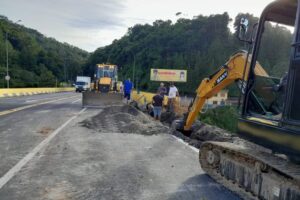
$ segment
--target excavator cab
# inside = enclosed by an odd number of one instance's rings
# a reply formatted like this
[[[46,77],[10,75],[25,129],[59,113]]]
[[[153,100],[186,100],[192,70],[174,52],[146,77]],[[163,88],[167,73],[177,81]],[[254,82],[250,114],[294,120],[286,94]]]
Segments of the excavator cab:
[[[262,14],[258,25],[254,43],[252,49],[250,67],[247,80],[242,108],[242,114],[239,120],[238,127],[238,134],[245,138],[279,153],[283,153],[296,160],[300,158],[300,63],[300,3],[295,0],[282,0],[273,2],[266,7]],[[286,44],[278,44],[278,49],[283,48],[289,50],[280,54],[280,63],[276,63],[272,60],[268,60],[266,55],[264,49],[268,48],[265,41],[273,38],[269,37],[267,25],[270,31],[270,26],[284,26],[286,31],[293,31],[293,36],[290,40],[286,40]],[[255,63],[264,57],[265,63],[269,64],[268,68],[262,63],[269,76],[261,76],[254,73]],[[276,48],[273,53],[276,53]]]
[[[94,78],[94,89],[100,92],[104,93],[108,93],[108,92],[113,90],[114,85],[116,84],[118,80],[117,73],[118,68],[116,65],[102,64],[97,64],[96,67]]]

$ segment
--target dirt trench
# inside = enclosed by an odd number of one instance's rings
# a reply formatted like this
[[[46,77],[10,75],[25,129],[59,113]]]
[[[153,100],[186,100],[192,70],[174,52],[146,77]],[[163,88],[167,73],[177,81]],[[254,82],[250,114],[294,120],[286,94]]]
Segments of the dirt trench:
[[[173,114],[167,113],[163,113],[162,119],[164,124],[170,127],[169,132],[169,134],[175,135],[175,136],[180,138],[186,142],[190,145],[200,149],[201,146],[203,142],[208,141],[228,142],[243,146],[245,147],[252,148],[262,151],[266,152],[270,152],[270,150],[263,147],[241,138],[235,133],[233,133],[215,126],[210,125],[203,123],[198,120],[195,121],[192,127],[192,132],[187,135],[180,132],[176,130],[176,121],[178,120],[182,120],[182,116],[177,116]]]
[[[206,141],[213,141],[230,142],[242,145],[249,146],[255,145],[238,137],[234,134],[220,128],[202,123],[200,121],[196,121],[193,126],[193,132],[188,136],[176,130],[174,124],[175,120],[179,119],[180,117],[173,114],[167,113],[162,113],[162,122],[156,121],[149,115],[141,111],[135,107],[128,105],[114,105],[103,108],[97,115],[92,117],[81,122],[81,126],[94,130],[100,133],[116,133],[139,134],[143,135],[148,136],[159,134],[170,134],[180,138],[189,144],[199,149],[202,143]]]

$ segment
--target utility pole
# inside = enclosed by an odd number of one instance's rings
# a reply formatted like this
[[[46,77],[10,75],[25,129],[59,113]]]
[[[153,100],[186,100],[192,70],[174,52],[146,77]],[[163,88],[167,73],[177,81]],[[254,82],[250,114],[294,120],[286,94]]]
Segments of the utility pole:
[[[5,78],[7,82],[7,88],[9,88],[9,82],[10,78],[9,74],[8,61],[8,35],[7,30],[5,36],[6,34],[6,74]]]
[[[5,36],[6,34],[6,74],[5,79],[7,82],[7,88],[10,88],[10,84],[9,80],[10,81],[9,69],[9,65],[8,61],[9,62],[8,47],[8,33],[7,30]],[[21,20],[16,20],[18,21],[14,22],[15,23],[21,22]]]
[[[66,76],[66,58],[64,58],[64,79],[65,85],[67,83]]]

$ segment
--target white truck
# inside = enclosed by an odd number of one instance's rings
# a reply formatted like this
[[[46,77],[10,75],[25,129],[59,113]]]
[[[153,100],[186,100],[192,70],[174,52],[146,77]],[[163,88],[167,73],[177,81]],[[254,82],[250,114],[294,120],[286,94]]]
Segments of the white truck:
[[[75,86],[75,91],[78,92],[86,91],[90,90],[91,82],[91,78],[86,76],[77,76]]]

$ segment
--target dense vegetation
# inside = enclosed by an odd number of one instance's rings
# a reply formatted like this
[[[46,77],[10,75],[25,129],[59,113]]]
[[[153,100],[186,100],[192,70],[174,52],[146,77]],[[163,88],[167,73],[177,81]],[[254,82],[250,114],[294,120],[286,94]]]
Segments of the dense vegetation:
[[[6,74],[6,32],[7,34],[9,66],[9,73],[11,77],[10,86],[13,87],[41,87],[50,86],[52,87],[62,82],[68,82],[75,79],[77,74],[82,74],[82,68],[89,54],[81,49],[72,46],[66,43],[61,43],[52,38],[47,38],[35,30],[24,27],[24,26],[13,23],[4,16],[0,16],[0,84],[0,88],[6,87],[6,81],[3,79]]]
[[[203,16],[201,15],[192,19],[180,19],[175,23],[168,21],[157,20],[151,25],[147,24],[143,25],[138,24],[128,30],[127,34],[120,39],[114,41],[111,45],[97,49],[89,58],[84,73],[92,75],[95,63],[111,63],[116,64],[121,67],[120,74],[121,79],[127,77],[134,79],[136,84],[143,90],[148,90],[153,91],[157,87],[158,83],[150,81],[150,68],[188,69],[188,83],[177,84],[181,93],[193,93],[202,79],[215,71],[228,59],[231,54],[240,49],[245,49],[245,44],[237,40],[236,35],[229,30],[228,25],[231,21],[227,13],[219,15]],[[270,37],[265,37],[262,42],[264,47],[261,51],[260,62],[267,70],[272,75],[279,75],[286,70],[287,64],[287,60],[292,37],[290,31],[284,27],[274,26],[267,22],[265,32]],[[259,20],[258,19],[246,13],[252,25]],[[235,29],[241,17],[246,15],[239,14],[235,19]],[[236,90],[230,89],[231,93],[237,94]]]
[[[178,19],[176,23],[169,21],[156,20],[152,25],[148,24],[143,25],[138,24],[128,29],[128,33],[118,40],[114,40],[112,44],[105,47],[100,47],[91,55],[80,49],[44,36],[39,32],[11,22],[5,17],[0,17],[0,87],[7,87],[4,78],[6,74],[6,32],[8,37],[9,70],[11,87],[32,87],[53,86],[58,82],[67,82],[75,79],[76,75],[82,74],[92,76],[94,72],[94,66],[98,63],[109,63],[116,64],[121,67],[119,75],[121,80],[127,77],[134,79],[136,85],[143,90],[154,91],[159,83],[150,81],[150,68],[188,69],[188,82],[177,84],[181,93],[187,93],[192,94],[202,79],[215,71],[228,59],[231,54],[240,49],[245,49],[246,45],[236,39],[236,32],[232,33],[227,26],[231,21],[227,13],[215,15],[207,16],[200,15],[192,19]],[[265,30],[267,37],[263,37],[261,53],[258,60],[271,75],[280,76],[287,69],[289,50],[292,36],[288,29],[267,23]],[[251,15],[245,14],[250,20],[251,25],[259,20]],[[243,15],[239,14],[235,19],[235,28]],[[231,89],[231,94],[237,95],[236,89]]]
[[[232,106],[222,106],[224,107],[219,107],[212,109],[207,110],[207,112],[199,115],[199,120],[204,123],[217,126],[221,128],[229,131],[233,133],[236,132],[237,128],[238,114],[237,108]]]

